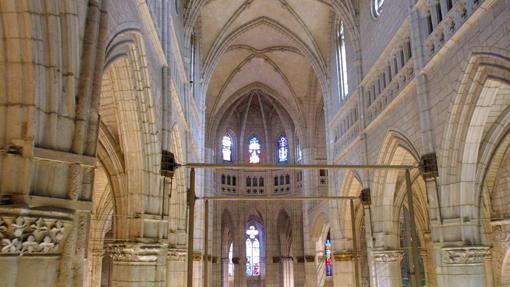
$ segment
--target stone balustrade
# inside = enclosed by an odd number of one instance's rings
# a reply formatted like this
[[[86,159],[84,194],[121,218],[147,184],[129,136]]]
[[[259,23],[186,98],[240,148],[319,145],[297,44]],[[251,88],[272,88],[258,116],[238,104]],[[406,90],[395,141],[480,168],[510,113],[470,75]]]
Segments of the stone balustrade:
[[[422,0],[417,2],[416,6],[420,13],[422,21],[421,26],[425,36],[424,43],[426,48],[425,53],[425,58],[428,62],[432,57],[438,53],[445,44],[460,28],[466,21],[480,6],[485,0],[452,0],[426,1]]]

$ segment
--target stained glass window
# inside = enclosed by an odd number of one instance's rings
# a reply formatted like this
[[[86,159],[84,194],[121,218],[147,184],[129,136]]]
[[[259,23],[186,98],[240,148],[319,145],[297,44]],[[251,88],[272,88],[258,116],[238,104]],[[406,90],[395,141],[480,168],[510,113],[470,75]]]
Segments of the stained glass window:
[[[231,243],[229,248],[228,259],[228,276],[230,277],[234,276],[234,271],[233,254],[233,243]]]
[[[332,247],[330,237],[328,232],[328,234],[325,244],[325,262],[326,276],[333,276],[333,268],[332,251]]]
[[[284,163],[288,161],[288,141],[287,137],[283,136],[280,136],[278,140],[278,162],[280,163]]]
[[[232,150],[233,142],[231,137],[228,134],[224,136],[222,140],[222,155],[223,161],[230,162],[232,162]]]
[[[381,15],[382,11],[382,7],[384,3],[384,0],[372,0],[372,15],[375,17],[379,17]]]
[[[249,276],[260,276],[260,250],[259,231],[254,227],[256,226],[251,225],[246,232],[247,237],[246,242],[246,274]]]
[[[340,96],[340,100],[344,100],[347,96],[349,91],[348,84],[347,72],[346,53],[345,38],[343,21],[342,21],[338,30],[337,37],[338,41],[337,46],[338,44],[337,51],[337,66],[338,84],[338,88]]]
[[[252,163],[260,163],[260,159],[261,147],[259,139],[255,136],[252,136],[249,140],[249,146],[248,144],[249,154],[249,162]]]
[[[296,150],[297,156],[297,161],[301,161],[302,159],[302,151],[299,144],[298,144],[296,149],[297,151]]]

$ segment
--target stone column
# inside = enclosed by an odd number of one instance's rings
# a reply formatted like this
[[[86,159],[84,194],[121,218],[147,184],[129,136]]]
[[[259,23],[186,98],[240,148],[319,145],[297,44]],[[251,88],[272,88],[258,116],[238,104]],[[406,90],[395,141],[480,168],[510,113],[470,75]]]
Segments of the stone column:
[[[186,255],[187,249],[169,249],[167,259],[167,285],[165,286],[172,287],[181,287],[186,285],[187,274],[186,271]]]
[[[101,286],[102,276],[103,271],[102,268],[102,263],[105,253],[104,249],[94,249],[89,252],[89,256],[92,256],[87,260],[89,261],[87,273],[89,278],[85,282],[84,286],[90,286],[92,287]]]
[[[505,257],[507,252],[510,247],[510,223],[506,220],[501,221],[491,221],[491,227],[492,233],[491,235],[492,239],[492,243],[491,254],[489,262],[487,262],[486,266],[487,282],[486,286],[502,286],[502,280],[509,276],[510,274],[506,275],[504,271],[502,270],[504,262]],[[508,284],[507,282],[504,283]]]
[[[437,265],[438,286],[456,287],[485,286],[485,261],[487,256],[489,256],[489,248],[484,246],[464,246],[460,247],[444,247],[436,249],[436,252],[440,253],[440,260]]]
[[[304,265],[306,276],[305,280],[306,284],[305,286],[309,287],[313,287],[317,286],[318,279],[317,276],[317,268],[315,262],[315,255],[305,255],[304,258]]]
[[[357,287],[355,281],[355,266],[354,255],[352,251],[346,250],[340,251],[334,251],[333,254],[334,259],[333,264],[333,286],[352,287]]]
[[[283,257],[285,258],[281,258],[281,263],[283,274],[282,273],[283,279],[283,286],[286,287],[294,287],[294,268],[293,264],[294,264],[293,258],[289,257]]]
[[[167,246],[164,244],[151,244],[135,242],[123,242],[119,243],[110,243],[108,246],[108,254],[112,257],[113,263],[111,278],[111,287],[145,286],[162,287],[166,287],[166,276],[167,268],[166,264],[167,256]]]
[[[373,266],[371,277],[372,277],[371,282],[374,287],[401,287],[401,275],[400,264],[403,257],[403,253],[402,250],[373,250],[370,252]]]
[[[0,252],[0,282],[6,286],[58,286],[58,276],[61,265],[61,259],[64,253],[68,253],[68,249],[64,246],[73,231],[73,216],[67,213],[39,211],[10,208],[0,208],[0,237],[2,241]],[[75,245],[71,241],[70,246]]]

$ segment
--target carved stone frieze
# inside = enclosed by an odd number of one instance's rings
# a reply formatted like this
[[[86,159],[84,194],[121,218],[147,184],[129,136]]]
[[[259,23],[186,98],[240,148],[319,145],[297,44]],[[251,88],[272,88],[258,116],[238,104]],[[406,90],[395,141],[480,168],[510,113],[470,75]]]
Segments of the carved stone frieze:
[[[354,253],[351,251],[347,250],[344,250],[340,251],[335,251],[333,256],[336,262],[337,261],[352,261],[354,258]]]
[[[112,243],[108,244],[107,248],[107,252],[111,257],[114,261],[129,262],[155,262],[157,261],[163,247],[162,245],[156,244],[149,244],[133,242],[123,242],[121,243]]]
[[[195,261],[201,261],[202,259],[202,253],[196,252],[195,251],[192,255],[192,260]]]
[[[58,219],[20,216],[0,216],[0,254],[22,255],[27,254],[41,254],[48,255],[61,253],[63,244],[71,225],[70,222]]]
[[[403,251],[401,250],[373,250],[372,253],[373,258],[375,262],[386,263],[400,263],[403,257]]]
[[[186,257],[187,251],[183,249],[169,249],[168,251],[167,258],[168,260],[173,261],[182,261],[182,262],[186,261]]]
[[[486,257],[490,255],[489,247],[481,246],[472,246],[468,247],[448,247],[442,248],[442,260],[444,264],[451,265],[469,265],[482,264]]]

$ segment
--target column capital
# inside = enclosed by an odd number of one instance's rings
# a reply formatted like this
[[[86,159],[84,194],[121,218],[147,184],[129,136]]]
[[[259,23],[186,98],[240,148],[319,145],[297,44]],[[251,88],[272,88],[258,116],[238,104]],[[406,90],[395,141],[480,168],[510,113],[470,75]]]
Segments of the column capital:
[[[444,265],[474,265],[483,264],[486,257],[490,256],[490,248],[486,246],[464,246],[460,247],[445,247],[441,248],[441,255],[442,261]]]
[[[107,245],[107,253],[111,256],[114,261],[129,262],[156,262],[164,249],[166,249],[166,244],[155,243],[151,244],[136,242],[113,242],[108,244]]]
[[[167,259],[171,261],[182,261],[182,262],[186,261],[186,258],[187,250],[185,249],[169,248],[171,249],[168,249]]]
[[[28,254],[35,255],[60,255],[63,251],[63,247],[66,239],[72,226],[72,215],[58,212],[48,213],[37,212],[27,216],[15,214],[0,214],[0,253],[6,255],[12,255],[19,256]]]
[[[92,249],[90,252],[92,255],[93,256],[101,257],[105,255],[106,253],[107,252],[103,249]]]
[[[403,250],[397,249],[393,250],[372,250],[371,252],[375,262],[390,263],[400,263],[403,257]]]
[[[355,255],[353,251],[351,250],[338,250],[340,251],[335,251],[333,252],[333,256],[335,261],[351,261],[354,259]]]

